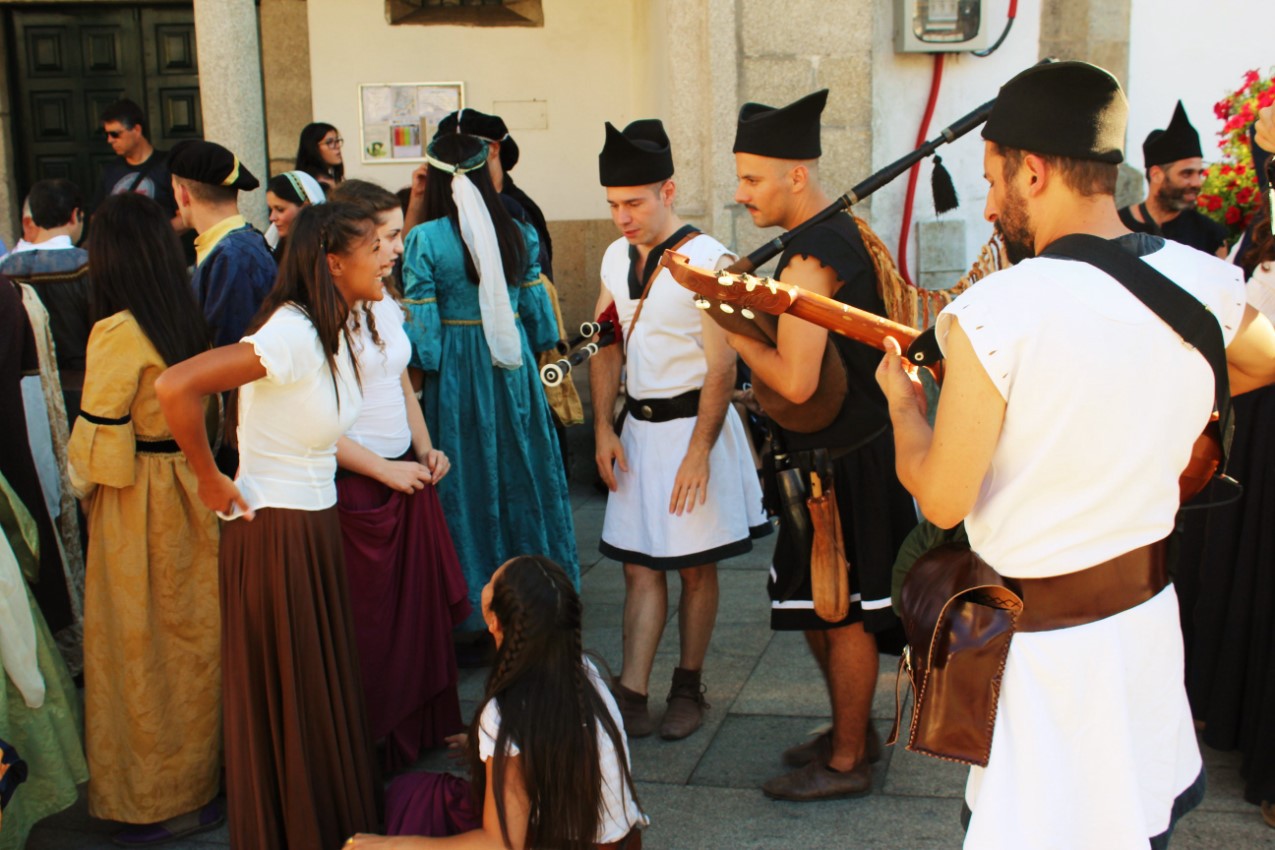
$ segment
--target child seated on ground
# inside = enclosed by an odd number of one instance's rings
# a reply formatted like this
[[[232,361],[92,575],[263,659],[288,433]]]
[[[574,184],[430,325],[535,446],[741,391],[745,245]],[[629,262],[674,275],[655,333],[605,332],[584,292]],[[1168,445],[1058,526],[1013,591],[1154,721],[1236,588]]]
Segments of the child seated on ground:
[[[475,848],[536,848],[641,850],[641,829],[650,822],[638,806],[630,770],[628,746],[618,708],[597,669],[581,650],[581,600],[561,566],[542,556],[517,556],[501,566],[481,592],[482,614],[498,648],[481,707],[467,740],[473,775],[472,800],[483,800],[480,823],[454,777],[429,773],[404,774],[391,785],[387,801],[387,821],[393,836],[356,835],[346,844],[350,847],[407,850],[438,847]]]

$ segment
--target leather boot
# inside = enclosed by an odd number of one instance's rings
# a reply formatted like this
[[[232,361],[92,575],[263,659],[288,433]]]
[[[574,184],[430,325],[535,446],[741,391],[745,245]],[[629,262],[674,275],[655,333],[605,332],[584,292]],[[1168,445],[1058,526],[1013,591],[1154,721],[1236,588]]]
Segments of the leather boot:
[[[631,690],[622,685],[617,678],[612,684],[612,691],[621,714],[627,738],[640,738],[650,736],[654,731],[654,723],[648,708],[648,696]]]
[[[701,671],[693,671],[678,667],[674,669],[671,687],[667,701],[668,707],[660,727],[660,736],[666,740],[677,740],[687,737],[702,725],[704,713],[708,706],[704,698],[705,689],[701,682]]]
[[[800,744],[796,745],[783,752],[782,759],[784,764],[791,767],[801,767],[813,761],[826,764],[832,755],[832,733],[830,729]],[[883,753],[882,741],[871,718],[865,733],[865,757],[869,764],[876,764],[881,760]]]

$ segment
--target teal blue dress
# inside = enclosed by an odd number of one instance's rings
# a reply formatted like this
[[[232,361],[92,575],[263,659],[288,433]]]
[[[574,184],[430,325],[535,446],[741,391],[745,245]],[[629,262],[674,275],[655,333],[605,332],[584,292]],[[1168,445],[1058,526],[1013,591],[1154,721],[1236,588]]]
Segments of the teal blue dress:
[[[453,469],[439,485],[439,497],[468,585],[473,612],[463,628],[482,628],[480,590],[504,561],[522,554],[546,555],[561,565],[579,587],[579,565],[568,490],[551,416],[533,352],[552,348],[558,337],[558,327],[537,261],[538,241],[534,228],[519,222],[530,260],[523,276],[508,288],[522,343],[522,366],[511,370],[494,366],[481,323],[477,286],[466,275],[462,242],[453,221],[442,217],[413,228],[407,237],[403,264],[405,329],[412,344],[411,365],[426,372],[422,407],[435,446],[447,454]]]

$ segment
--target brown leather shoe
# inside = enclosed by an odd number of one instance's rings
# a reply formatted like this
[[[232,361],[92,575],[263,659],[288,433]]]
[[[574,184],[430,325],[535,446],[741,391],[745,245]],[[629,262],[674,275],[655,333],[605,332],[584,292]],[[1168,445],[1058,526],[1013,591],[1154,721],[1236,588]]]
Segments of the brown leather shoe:
[[[650,736],[654,731],[654,722],[649,712],[647,695],[638,693],[624,686],[617,679],[612,682],[612,690],[621,714],[627,738],[640,738]]]
[[[1263,801],[1260,808],[1265,823],[1270,827],[1275,828],[1275,803],[1268,801]]]
[[[695,732],[702,724],[705,710],[709,707],[704,697],[705,688],[701,682],[701,672],[688,670],[679,667],[674,669],[672,684],[667,701],[668,707],[660,726],[660,737],[666,740],[680,740]]]
[[[828,730],[802,743],[789,748],[782,755],[782,760],[785,765],[792,767],[801,767],[813,761],[827,765],[832,753],[832,731]],[[875,764],[881,760],[883,753],[882,741],[873,723],[870,719],[865,735],[865,756],[868,763]]]
[[[775,799],[802,802],[865,796],[870,793],[872,784],[872,771],[865,758],[849,771],[841,772],[832,770],[817,762],[811,762],[800,768],[773,778],[763,784],[762,789],[766,796]]]

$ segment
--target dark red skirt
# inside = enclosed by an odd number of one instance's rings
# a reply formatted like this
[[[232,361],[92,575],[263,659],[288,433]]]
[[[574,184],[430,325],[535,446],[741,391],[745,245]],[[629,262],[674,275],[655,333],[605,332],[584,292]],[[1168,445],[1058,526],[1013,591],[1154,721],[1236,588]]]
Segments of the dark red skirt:
[[[364,708],[337,511],[334,507],[321,511],[261,509],[252,521],[240,519],[223,524],[220,551],[220,591],[223,620],[222,655],[226,778],[231,846],[256,850],[299,848],[335,850],[352,834],[377,830],[379,786],[373,765],[372,742]]]
[[[374,740],[386,739],[386,768],[394,771],[417,761],[422,750],[443,745],[444,737],[463,730],[457,691],[458,672],[452,637],[452,628],[470,614],[467,589],[435,488],[430,485],[410,496],[362,475],[344,474],[337,480],[338,502],[350,594],[368,713]]]

